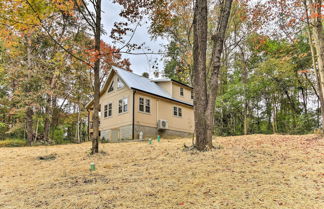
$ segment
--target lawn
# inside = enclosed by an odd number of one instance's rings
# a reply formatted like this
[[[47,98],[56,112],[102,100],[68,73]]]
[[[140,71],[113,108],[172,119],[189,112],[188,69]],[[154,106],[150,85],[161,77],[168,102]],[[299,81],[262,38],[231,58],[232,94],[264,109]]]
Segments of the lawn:
[[[297,136],[279,135],[250,135],[233,137],[217,137],[214,143],[221,148],[209,152],[199,153],[191,151],[183,151],[183,144],[191,145],[191,139],[174,139],[170,140],[162,139],[159,144],[155,140],[151,146],[146,142],[129,142],[101,144],[101,153],[94,156],[88,155],[92,143],[51,146],[0,148],[0,208],[17,208],[21,209],[36,208],[119,208],[221,208],[249,208],[254,209],[259,208],[320,209],[324,208],[324,139],[316,135]],[[89,170],[90,162],[95,162],[97,170],[91,173]],[[39,157],[49,155],[53,158],[40,160]]]

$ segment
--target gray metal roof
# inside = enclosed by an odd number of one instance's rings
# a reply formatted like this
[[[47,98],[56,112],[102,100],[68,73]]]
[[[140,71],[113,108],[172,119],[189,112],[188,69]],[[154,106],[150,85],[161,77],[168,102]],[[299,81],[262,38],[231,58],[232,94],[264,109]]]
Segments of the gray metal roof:
[[[133,89],[138,90],[152,94],[178,102],[186,104],[192,106],[192,104],[173,98],[168,92],[163,89],[153,81],[149,79],[131,72],[115,67],[113,67],[113,69],[117,74],[125,83],[129,88]]]
[[[153,82],[167,82],[172,80],[168,78],[161,78],[159,79],[153,79],[155,80],[152,79]]]

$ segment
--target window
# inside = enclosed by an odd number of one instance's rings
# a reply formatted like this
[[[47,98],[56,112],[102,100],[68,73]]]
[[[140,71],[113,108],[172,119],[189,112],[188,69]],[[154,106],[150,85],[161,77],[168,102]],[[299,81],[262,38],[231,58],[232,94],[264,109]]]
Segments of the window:
[[[178,117],[182,117],[182,108],[178,107],[175,107],[174,105],[173,110],[173,115]]]
[[[108,106],[106,105],[104,105],[104,117],[105,119],[108,115],[108,111],[107,113],[108,109]]]
[[[109,103],[108,106],[108,117],[111,117],[112,115],[112,103]]]
[[[124,83],[122,82],[120,78],[117,78],[117,88],[119,89],[124,87]]]
[[[194,97],[193,94],[193,90],[191,90],[191,99],[195,98]]]
[[[150,100],[148,99],[144,100],[146,101],[145,104],[145,111],[146,113],[150,113]]]
[[[173,115],[176,116],[178,115],[178,108],[177,107],[173,107]]]
[[[180,87],[180,96],[184,96],[184,93],[183,88]]]
[[[127,112],[128,110],[128,100],[129,99],[125,98],[123,100],[123,112]]]
[[[139,98],[139,111],[144,112],[144,98]]]
[[[119,100],[119,105],[118,112],[121,113],[122,113],[122,108],[123,110],[122,105],[123,107],[122,102],[123,100]]]
[[[180,108],[178,108],[178,116],[181,117],[182,117],[182,109]]]
[[[139,111],[142,112],[150,113],[150,99],[139,98]]]
[[[119,106],[118,111],[119,113],[123,113],[128,111],[128,99],[126,98],[122,98],[124,99],[120,99],[119,102]]]
[[[113,80],[108,90],[108,93],[113,91],[114,89],[114,82]]]

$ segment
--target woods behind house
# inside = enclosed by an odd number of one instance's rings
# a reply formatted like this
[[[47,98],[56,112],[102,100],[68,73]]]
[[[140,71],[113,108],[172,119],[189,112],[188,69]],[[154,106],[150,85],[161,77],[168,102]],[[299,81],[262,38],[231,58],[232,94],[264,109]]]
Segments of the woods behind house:
[[[145,44],[132,42],[131,35],[136,32],[137,25],[144,17],[149,19],[149,32],[152,38],[163,37],[169,40],[161,54],[163,68],[152,67],[155,73],[148,76],[164,76],[194,86],[196,128],[196,136],[199,141],[211,138],[212,134],[224,136],[262,133],[303,134],[316,132],[323,127],[324,103],[323,89],[324,71],[324,40],[321,10],[322,0],[258,1],[219,1],[213,2],[198,0],[193,4],[191,0],[136,1],[119,0],[115,2],[122,6],[121,22],[116,22],[113,28],[103,28],[101,20],[101,1],[86,2],[73,0],[65,1],[15,1],[5,0],[0,3],[0,139],[22,139],[30,143],[55,143],[78,142],[88,140],[86,104],[94,98],[96,110],[94,120],[93,153],[97,152],[98,148],[96,144],[99,139],[98,97],[100,89],[111,70],[111,65],[135,72],[130,62],[124,55],[140,52],[144,54],[157,53],[152,49],[142,51]],[[109,36],[111,43],[119,43],[113,46],[103,41],[101,36]]]

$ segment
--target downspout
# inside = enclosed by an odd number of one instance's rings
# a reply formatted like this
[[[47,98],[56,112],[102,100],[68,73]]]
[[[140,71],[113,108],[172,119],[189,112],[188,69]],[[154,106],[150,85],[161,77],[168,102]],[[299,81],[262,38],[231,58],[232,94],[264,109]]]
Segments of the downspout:
[[[133,99],[132,104],[133,102],[132,109],[132,138],[134,141],[135,135],[135,96],[136,90],[133,90]]]
[[[89,109],[87,109],[88,115],[88,121],[87,125],[88,127],[87,126],[88,136],[88,141],[90,141],[90,114]]]

